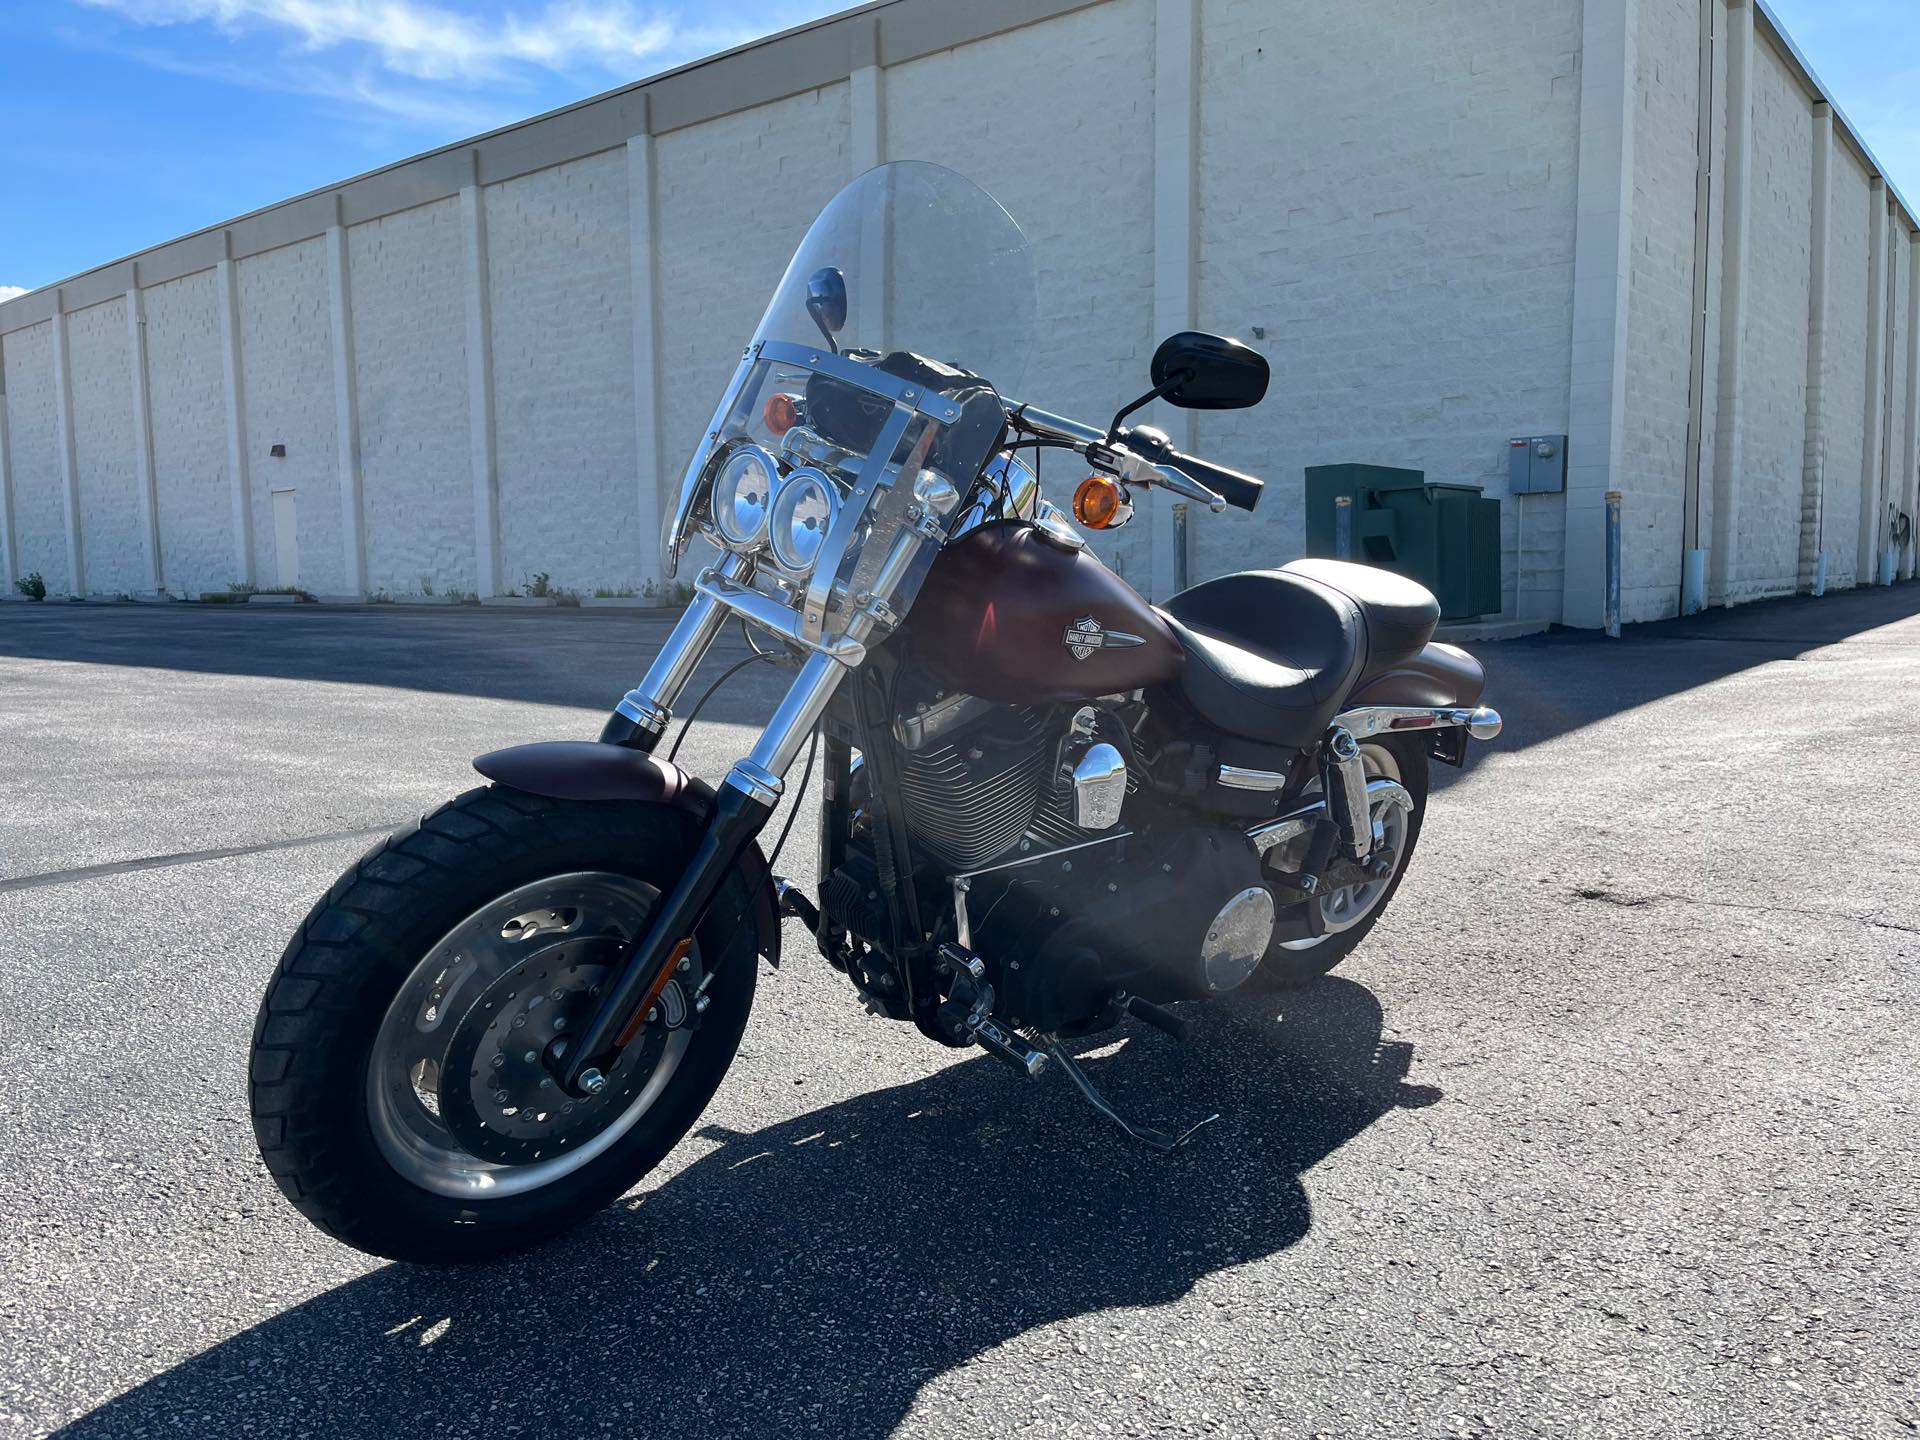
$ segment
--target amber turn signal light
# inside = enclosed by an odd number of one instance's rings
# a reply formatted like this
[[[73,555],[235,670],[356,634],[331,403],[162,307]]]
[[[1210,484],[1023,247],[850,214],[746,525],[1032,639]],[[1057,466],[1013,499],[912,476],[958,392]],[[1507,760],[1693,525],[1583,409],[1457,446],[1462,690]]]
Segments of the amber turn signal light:
[[[799,422],[799,407],[794,397],[783,392],[777,392],[768,397],[763,412],[765,422],[770,432],[776,436],[783,436]]]
[[[1126,522],[1131,508],[1118,482],[1107,476],[1095,474],[1081,482],[1075,492],[1072,508],[1076,521],[1090,529],[1103,530]]]

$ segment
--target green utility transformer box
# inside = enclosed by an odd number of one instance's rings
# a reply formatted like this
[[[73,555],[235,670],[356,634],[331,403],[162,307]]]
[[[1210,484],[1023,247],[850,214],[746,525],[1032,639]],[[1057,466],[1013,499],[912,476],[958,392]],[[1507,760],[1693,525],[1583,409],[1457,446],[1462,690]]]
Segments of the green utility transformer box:
[[[1426,481],[1424,471],[1358,464],[1339,464],[1306,468],[1306,550],[1311,557],[1339,557],[1338,496],[1352,500],[1350,552],[1345,558],[1395,571],[1426,585],[1439,599],[1443,619],[1458,620],[1499,612],[1501,605],[1500,505],[1477,486]]]

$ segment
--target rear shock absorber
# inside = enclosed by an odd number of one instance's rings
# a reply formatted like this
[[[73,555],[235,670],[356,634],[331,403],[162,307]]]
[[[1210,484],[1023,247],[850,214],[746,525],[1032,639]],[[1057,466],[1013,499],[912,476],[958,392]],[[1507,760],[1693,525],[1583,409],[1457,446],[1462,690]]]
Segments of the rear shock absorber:
[[[1322,779],[1329,814],[1338,828],[1342,845],[1352,860],[1363,861],[1371,850],[1372,838],[1371,818],[1367,798],[1367,782],[1359,745],[1350,732],[1341,727],[1333,727],[1324,745],[1327,757]]]

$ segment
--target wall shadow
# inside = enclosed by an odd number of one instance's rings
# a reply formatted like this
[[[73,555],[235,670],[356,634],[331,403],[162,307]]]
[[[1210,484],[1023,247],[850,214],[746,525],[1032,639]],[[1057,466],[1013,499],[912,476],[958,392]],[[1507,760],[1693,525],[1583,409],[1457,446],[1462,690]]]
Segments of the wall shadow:
[[[669,631],[666,618],[615,611],[521,611],[387,607],[7,606],[0,607],[0,656],[357,684],[600,709],[609,707],[638,679]],[[1509,721],[1499,748],[1516,749],[1750,668],[1849,640],[1920,612],[1920,584],[1909,582],[1811,597],[1789,597],[1629,628],[1618,642],[1587,632],[1563,632],[1473,647],[1489,671],[1487,697]],[[766,715],[786,682],[776,666],[752,666],[721,690],[707,712],[709,718],[751,724]],[[738,634],[730,628],[696,680],[695,695],[726,665],[748,653]]]
[[[1439,1091],[1405,1083],[1413,1047],[1381,1039],[1380,1005],[1362,985],[1332,978],[1286,1001],[1205,1006],[1186,1048],[1148,1031],[1089,1065],[1118,1101],[1171,1123],[1217,1101],[1225,1116],[1172,1158],[1138,1149],[1082,1105],[1057,1075],[1027,1085],[984,1056],[748,1134],[701,1131],[720,1146],[656,1190],[612,1208],[571,1237],[509,1261],[448,1271],[389,1266],[279,1315],[117,1398],[60,1432],[77,1440],[164,1433],[283,1434],[588,1433],[688,1435],[882,1437],[892,1432],[924,1385],[1006,1340],[1067,1316],[1174,1301],[1206,1275],[1285,1250],[1307,1233],[1312,1215],[1300,1174],[1396,1107],[1433,1104]]]
[[[1592,632],[1562,631],[1470,648],[1487,669],[1486,700],[1501,712],[1506,725],[1497,742],[1470,747],[1468,768],[1489,753],[1510,753],[1754,668],[1851,641],[1920,613],[1920,584],[1841,591],[1821,598],[1784,597],[1672,620],[1627,626],[1617,641]],[[1432,776],[1437,789],[1457,780],[1462,772],[1436,765]],[[1886,643],[1920,648],[1920,629]]]

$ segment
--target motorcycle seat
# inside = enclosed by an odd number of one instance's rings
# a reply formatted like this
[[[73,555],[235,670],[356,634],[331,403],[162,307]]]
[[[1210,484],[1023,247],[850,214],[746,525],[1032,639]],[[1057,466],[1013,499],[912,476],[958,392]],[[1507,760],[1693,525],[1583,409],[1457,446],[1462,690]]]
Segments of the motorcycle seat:
[[[1345,700],[1367,676],[1407,662],[1422,651],[1438,622],[1439,604],[1423,586],[1391,572],[1341,561],[1307,559],[1274,570],[1245,572],[1208,581],[1173,596],[1160,611],[1188,652],[1179,683],[1184,699],[1202,718],[1228,733],[1269,744],[1303,747],[1316,743]]]

